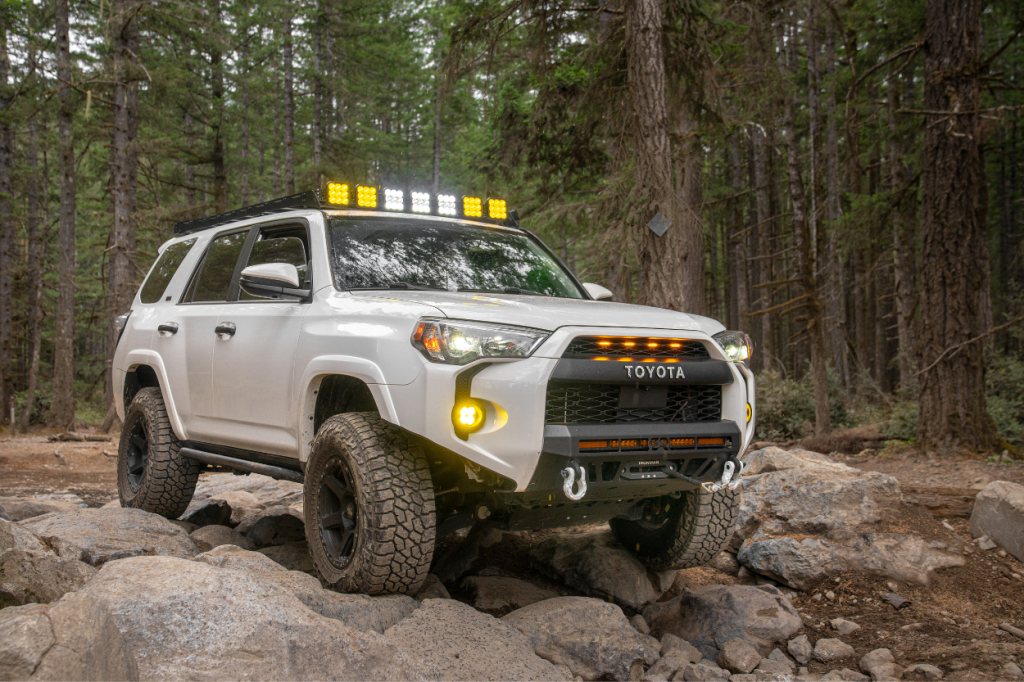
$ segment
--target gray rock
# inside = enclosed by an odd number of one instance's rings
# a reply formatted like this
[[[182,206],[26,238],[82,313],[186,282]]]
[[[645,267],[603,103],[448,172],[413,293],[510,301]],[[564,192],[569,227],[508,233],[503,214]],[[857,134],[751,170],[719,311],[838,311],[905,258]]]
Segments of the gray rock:
[[[21,526],[55,548],[62,557],[79,559],[98,567],[109,561],[132,556],[157,555],[190,558],[197,554],[197,549],[186,532],[162,517],[138,509],[128,508],[84,510],[55,513],[22,522]]]
[[[649,680],[669,680],[678,671],[690,664],[702,660],[699,657],[695,662],[683,649],[672,649],[663,655],[658,660],[648,671],[646,678]]]
[[[1024,679],[1024,672],[1015,662],[1006,662],[1001,669],[1002,674],[1006,676],[1009,679],[1013,680]]]
[[[426,599],[450,599],[451,597],[448,591],[435,574],[429,573],[423,585],[414,597],[416,600],[421,602]]]
[[[227,502],[231,509],[231,515],[227,524],[233,527],[238,525],[247,517],[265,508],[265,505],[254,495],[250,492],[242,490],[231,490],[224,492],[215,493],[208,499],[221,500]]]
[[[278,572],[288,570],[279,564],[263,554],[258,552],[245,550],[237,546],[229,545],[223,545],[198,555],[195,560],[217,567],[233,570],[252,572]]]
[[[640,633],[646,635],[650,635],[650,629],[648,625],[641,614],[636,614],[629,619],[631,625]]]
[[[267,507],[278,505],[291,506],[302,502],[303,488],[302,484],[294,482],[277,480],[257,474],[251,474],[240,476],[226,473],[203,476],[197,484],[193,498],[195,500],[214,498],[224,499],[231,504],[232,499],[225,494],[238,491],[251,493],[260,505]]]
[[[435,558],[432,570],[442,582],[453,583],[467,573],[479,556],[480,550],[498,544],[504,538],[504,531],[485,522],[475,524],[458,545],[441,556]]]
[[[869,677],[851,669],[843,668],[844,669],[834,670],[824,675],[821,679],[824,682],[842,681],[849,682],[866,682],[871,679]]]
[[[774,648],[770,653],[766,660],[785,666],[789,672],[791,672],[796,669],[796,665],[778,648]]]
[[[448,680],[547,680],[562,679],[560,671],[549,662],[535,655],[526,637],[515,628],[501,621],[454,600],[432,599],[426,601],[411,616],[385,631],[384,637],[424,670],[435,671],[430,675],[433,679]]]
[[[0,551],[11,549],[16,549],[32,553],[48,554],[52,551],[47,547],[32,533],[18,525],[9,521],[0,520]]]
[[[978,547],[983,551],[988,551],[996,548],[999,545],[986,534],[978,538],[977,541]]]
[[[743,639],[737,638],[726,642],[722,645],[717,658],[718,666],[734,673],[740,673],[744,674],[752,672],[761,662],[761,657],[757,649],[750,643]]]
[[[860,670],[865,673],[871,674],[872,669],[881,665],[895,663],[895,659],[888,648],[880,648],[871,651],[860,658],[859,663]]]
[[[232,511],[228,502],[221,499],[211,499],[197,500],[193,499],[186,510],[181,516],[180,520],[193,524],[199,528],[207,526],[217,525],[222,526],[229,522]]]
[[[852,657],[855,653],[853,647],[838,639],[832,638],[823,638],[818,640],[815,644],[812,656],[816,660],[823,663],[829,663]]]
[[[142,680],[198,678],[215,679],[295,680],[384,679],[399,680],[438,676],[436,670],[423,670],[376,632],[362,632],[314,612],[290,591],[260,575],[167,556],[133,557],[108,563],[79,594],[106,605],[137,659]],[[304,574],[280,570],[264,573],[310,577]],[[272,564],[265,556],[248,552]],[[234,553],[245,551],[228,546]]]
[[[670,632],[691,643],[708,658],[714,658],[722,644],[734,638],[744,639],[759,647],[767,648],[776,642],[783,642],[797,632],[803,625],[799,615],[787,599],[776,588],[769,586],[756,587],[739,585],[727,586],[718,585],[698,588],[671,600],[650,605],[642,612],[655,636]]]
[[[821,537],[807,537],[801,538],[768,536],[760,530],[740,548],[738,558],[746,567],[795,589],[805,589],[815,582],[847,572],[857,572],[925,585],[929,583],[931,575],[935,570],[963,565],[965,560],[962,555],[949,551],[940,543],[926,541],[918,535],[865,532],[843,542],[832,541]]]
[[[295,542],[305,542],[305,534],[304,523],[301,513],[294,509],[280,505],[267,508],[245,518],[236,528],[237,532],[246,536],[253,544],[257,548],[279,545]]]
[[[800,664],[806,664],[812,659],[813,647],[806,635],[801,635],[788,642],[787,649],[791,656]]]
[[[1024,562],[1024,485],[1005,481],[992,481],[976,497],[970,523],[970,531],[976,537],[986,534],[996,543],[1019,560]]]
[[[633,628],[618,606],[595,599],[582,597],[560,597],[535,603],[504,616],[503,621],[521,631],[527,638],[536,654],[556,664],[567,665],[573,673],[588,681],[607,675],[617,680],[627,680],[635,661],[651,666],[658,658],[658,652],[648,639]]]
[[[708,661],[702,661],[698,663],[688,665],[672,679],[677,680],[681,678],[685,682],[712,682],[716,681],[729,680],[730,674],[729,672]]]
[[[673,651],[682,651],[689,663],[695,663],[700,662],[703,658],[703,654],[688,642],[673,634],[669,633],[664,633],[660,641],[660,649],[662,657]]]
[[[707,566],[709,566],[729,575],[737,576],[741,567],[735,553],[731,552],[727,550],[723,550],[714,556]]]
[[[48,603],[56,601],[69,592],[74,592],[86,584],[96,572],[95,568],[80,561],[63,559],[50,553],[27,552],[20,549],[9,549],[0,552],[0,607],[33,603]]]
[[[9,522],[13,520],[10,515],[6,511],[4,507],[0,504],[0,521],[7,521]]]
[[[910,674],[913,675],[921,675],[930,680],[939,680],[943,678],[943,671],[936,666],[928,664],[917,664],[907,667],[904,671],[904,675]]]
[[[207,525],[199,528],[190,533],[191,538],[199,551],[204,552],[222,545],[234,545],[247,550],[253,550],[252,543],[246,538],[233,529],[223,525]]]
[[[475,598],[473,604],[475,608],[486,611],[502,611],[510,609],[517,609],[547,599],[558,597],[557,593],[546,589],[540,588],[528,582],[516,578],[495,576],[472,576],[464,579],[461,585],[462,589],[470,593]]]
[[[609,529],[582,535],[560,535],[541,542],[531,549],[530,556],[534,566],[552,578],[560,580],[568,586],[594,597],[607,598],[635,610],[640,610],[645,604],[655,601],[671,586],[676,575],[676,571],[666,571],[664,576],[650,572],[637,558],[618,543]]]
[[[84,503],[80,500],[76,501],[55,499],[47,499],[12,497],[0,497],[0,505],[9,517],[7,520],[18,522],[46,514],[56,512],[77,511],[83,509]]]
[[[852,633],[861,629],[860,625],[854,622],[841,618],[835,618],[830,621],[831,627],[838,632],[839,635],[844,636]]]
[[[791,662],[778,661],[765,658],[760,661],[755,671],[757,673],[762,673],[766,675],[782,675],[787,676],[792,675],[794,668]]]
[[[289,570],[312,573],[315,567],[306,542],[302,541],[262,548],[257,550]]]
[[[53,604],[12,607],[0,610],[0,680],[139,680],[135,658],[118,630],[109,610],[102,605],[81,595],[72,593]]]

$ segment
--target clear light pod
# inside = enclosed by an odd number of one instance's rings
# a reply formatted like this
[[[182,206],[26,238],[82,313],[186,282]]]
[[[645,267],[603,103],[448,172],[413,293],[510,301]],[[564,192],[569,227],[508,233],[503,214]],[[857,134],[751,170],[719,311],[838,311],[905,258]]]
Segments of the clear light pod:
[[[480,218],[482,217],[482,202],[479,197],[463,196],[463,214],[465,217]]]
[[[438,194],[437,198],[438,204],[438,214],[446,216],[457,216],[456,202],[456,198],[454,195],[446,194]]]
[[[430,194],[426,192],[420,192],[415,191],[411,192],[412,210],[415,213],[429,213],[431,207]]]
[[[333,205],[340,205],[345,206],[349,205],[350,199],[350,189],[347,183],[327,182],[327,202]]]
[[[385,199],[384,206],[385,210],[400,211],[404,210],[404,191],[397,189],[384,189]]]
[[[357,188],[357,206],[361,208],[377,208],[377,188],[374,186],[359,185]]]

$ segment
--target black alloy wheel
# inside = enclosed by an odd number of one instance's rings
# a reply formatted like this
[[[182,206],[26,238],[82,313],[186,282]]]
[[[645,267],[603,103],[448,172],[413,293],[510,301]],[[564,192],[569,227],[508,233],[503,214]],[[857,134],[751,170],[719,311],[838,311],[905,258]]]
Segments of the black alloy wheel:
[[[359,518],[358,503],[351,475],[346,464],[340,460],[335,460],[330,472],[322,479],[320,491],[319,524],[325,548],[333,562],[341,569],[348,564],[355,551],[357,535],[356,531]]]
[[[144,422],[139,421],[130,433],[128,440],[126,469],[129,486],[133,492],[137,492],[140,488],[148,457],[149,444]]]

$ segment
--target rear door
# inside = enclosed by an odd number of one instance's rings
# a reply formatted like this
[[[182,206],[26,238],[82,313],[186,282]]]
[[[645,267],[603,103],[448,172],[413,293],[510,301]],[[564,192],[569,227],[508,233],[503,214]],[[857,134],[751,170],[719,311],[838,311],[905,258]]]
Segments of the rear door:
[[[290,457],[298,457],[299,425],[293,392],[295,387],[294,366],[296,349],[303,318],[309,307],[308,303],[292,297],[268,297],[252,295],[236,285],[230,302],[221,308],[219,324],[235,331],[221,334],[215,342],[213,354],[214,412],[218,423],[217,444]],[[310,289],[312,281],[309,230],[306,221],[293,219],[262,224],[256,227],[250,244],[246,247],[239,273],[246,267],[266,263],[281,263],[294,265],[298,271],[301,288]]]

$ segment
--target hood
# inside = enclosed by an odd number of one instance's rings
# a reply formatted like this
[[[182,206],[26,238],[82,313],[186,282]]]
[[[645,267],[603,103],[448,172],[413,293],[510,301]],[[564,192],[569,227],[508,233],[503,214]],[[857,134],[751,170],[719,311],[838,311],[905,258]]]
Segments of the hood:
[[[434,307],[450,318],[523,326],[551,331],[566,326],[619,327],[650,328],[673,330],[698,331],[713,334],[725,328],[720,323],[709,318],[659,308],[602,301],[505,294],[479,294],[454,292],[407,290],[390,290],[385,292],[375,291],[351,291],[354,296],[374,298],[384,295],[389,299],[420,303]]]

